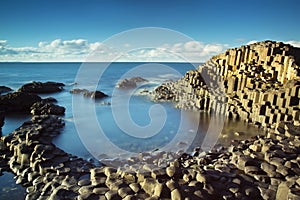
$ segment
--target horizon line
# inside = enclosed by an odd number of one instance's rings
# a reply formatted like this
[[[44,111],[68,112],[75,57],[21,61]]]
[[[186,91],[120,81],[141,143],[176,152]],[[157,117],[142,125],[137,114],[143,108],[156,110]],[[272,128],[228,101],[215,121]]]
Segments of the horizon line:
[[[115,61],[111,62],[101,61],[87,61],[89,62],[83,61],[0,61],[0,63],[195,63],[206,63],[203,61],[199,62],[197,61],[193,62],[173,61]]]

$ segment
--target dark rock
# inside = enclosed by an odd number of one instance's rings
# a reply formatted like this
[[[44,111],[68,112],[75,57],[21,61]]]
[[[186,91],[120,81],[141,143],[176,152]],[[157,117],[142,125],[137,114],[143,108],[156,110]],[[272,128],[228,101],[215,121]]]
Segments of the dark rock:
[[[45,103],[42,101],[40,102],[34,103],[31,108],[31,113],[34,115],[41,115],[48,114],[59,115],[63,115],[65,111],[65,108],[61,106],[56,105],[51,103]]]
[[[35,103],[41,101],[41,99],[38,95],[21,92],[13,92],[15,93],[11,93],[1,96],[0,97],[0,110],[2,110],[8,112],[25,112],[29,113],[31,106]]]
[[[175,95],[172,90],[168,86],[163,84],[164,85],[162,85],[158,87],[154,90],[155,96],[155,100],[173,100],[175,97]]]
[[[104,93],[100,91],[90,91],[86,89],[72,89],[70,92],[70,93],[75,94],[83,94],[83,96],[88,97],[95,99],[101,99],[109,96]]]
[[[93,99],[99,99],[109,96],[104,93],[100,91],[96,91],[94,92],[85,93],[84,96],[88,96],[92,98]]]
[[[4,124],[5,116],[3,111],[0,111],[0,136],[2,136],[2,128]]]
[[[0,86],[0,96],[2,93],[6,93],[12,91],[12,89],[8,87],[4,86]]]
[[[52,82],[44,82],[46,83],[40,82],[31,82],[33,83],[29,83],[22,86],[18,91],[22,92],[31,93],[51,93],[58,92],[62,91],[64,86],[66,86],[62,83]]]
[[[57,100],[56,99],[52,97],[50,97],[43,99],[42,102],[47,103],[57,103]]]
[[[118,83],[116,87],[119,88],[128,89],[137,87],[137,83],[145,82],[149,81],[141,77],[133,77],[131,78],[122,80]]]

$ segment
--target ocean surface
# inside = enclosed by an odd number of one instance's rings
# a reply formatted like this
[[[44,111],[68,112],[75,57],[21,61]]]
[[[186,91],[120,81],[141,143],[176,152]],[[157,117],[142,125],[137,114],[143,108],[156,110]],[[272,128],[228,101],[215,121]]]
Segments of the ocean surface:
[[[151,101],[149,95],[141,95],[141,91],[151,90],[160,84],[166,81],[179,79],[186,71],[197,68],[199,64],[181,63],[0,63],[0,85],[4,85],[16,90],[26,83],[34,81],[50,81],[61,82],[66,85],[63,92],[39,95],[44,98],[52,96],[58,100],[58,104],[66,108],[66,112],[62,117],[65,121],[66,125],[59,136],[54,139],[53,143],[65,151],[86,159],[93,158],[100,159],[107,154],[117,156],[125,152],[135,153],[160,149],[172,144],[172,151],[179,150],[184,146],[183,150],[191,150],[196,146],[200,146],[207,130],[215,124],[210,124],[210,117],[203,113],[184,111],[175,108],[173,103],[159,103]],[[232,132],[238,131],[245,132],[247,137],[251,134],[256,134],[259,130],[240,122],[224,122],[219,140],[221,144],[237,137]],[[10,114],[6,118],[3,130],[3,135],[9,134],[25,121],[30,119],[29,115]],[[72,95],[69,91],[74,88],[89,89],[89,90],[98,89],[110,97],[95,101],[77,94]],[[138,76],[149,81],[140,85],[135,90],[117,89],[116,85],[120,80]],[[129,132],[136,128],[135,133]],[[177,138],[176,144],[172,139]],[[103,135],[96,135],[101,131]],[[239,138],[244,136],[239,133]],[[77,112],[75,118],[73,112]]]
[[[50,81],[61,82],[66,85],[62,92],[39,95],[43,98],[52,96],[58,100],[58,104],[67,108],[63,118],[66,124],[60,135],[53,140],[54,144],[67,152],[86,159],[98,159],[116,157],[120,156],[123,152],[134,153],[146,151],[161,150],[179,151],[178,150],[192,151],[194,147],[201,145],[209,129],[215,130],[216,122],[211,117],[204,113],[184,111],[175,108],[173,103],[165,102],[161,103],[153,102],[148,95],[143,95],[143,91],[150,91],[157,86],[166,81],[179,79],[185,72],[196,68],[199,64],[181,63],[80,63],[0,63],[0,85],[4,85],[16,90],[26,83],[34,81]],[[241,139],[259,133],[258,129],[241,122],[226,121],[221,123],[221,132],[217,132],[214,137],[218,137],[218,143],[227,144],[233,139]],[[7,135],[26,121],[30,119],[30,115],[11,114],[6,117],[2,135]],[[87,89],[92,90],[97,89],[110,96],[96,101],[77,94],[70,94],[70,90],[74,88]],[[120,80],[137,76],[141,77],[149,81],[139,84],[135,90],[120,89],[115,87]],[[11,176],[1,176],[0,182],[9,182]],[[233,134],[238,131],[246,134]]]

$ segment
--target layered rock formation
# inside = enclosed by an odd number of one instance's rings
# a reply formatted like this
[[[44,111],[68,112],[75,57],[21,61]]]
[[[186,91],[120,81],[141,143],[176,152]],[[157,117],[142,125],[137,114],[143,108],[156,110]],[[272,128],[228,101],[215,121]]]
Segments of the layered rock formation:
[[[298,125],[300,121],[300,66],[300,49],[280,42],[265,41],[229,50],[219,55],[215,56],[197,69],[187,72],[185,76],[176,82],[171,82],[163,84],[154,91],[154,100],[169,100],[176,101],[178,108],[198,110],[204,110],[210,112],[223,114],[230,118],[239,118],[267,128],[274,126],[281,121],[292,121]]]

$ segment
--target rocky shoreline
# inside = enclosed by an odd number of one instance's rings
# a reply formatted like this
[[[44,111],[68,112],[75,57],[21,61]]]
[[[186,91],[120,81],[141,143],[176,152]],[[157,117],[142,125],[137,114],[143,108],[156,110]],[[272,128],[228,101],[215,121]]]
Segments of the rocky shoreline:
[[[231,50],[224,53],[225,62],[222,55],[218,55],[204,65],[203,69],[212,82],[210,87],[204,83],[199,71],[189,71],[186,76],[177,82],[167,83],[161,86],[153,93],[156,100],[167,100],[178,101],[178,108],[201,110],[226,114],[230,118],[239,118],[270,129],[266,135],[253,137],[246,140],[234,141],[227,147],[217,147],[205,153],[199,147],[191,154],[182,153],[178,159],[170,159],[174,153],[170,152],[141,153],[139,157],[120,162],[119,169],[108,166],[95,166],[90,162],[69,154],[58,148],[52,143],[52,139],[60,133],[60,129],[64,126],[63,120],[58,116],[64,112],[63,108],[37,96],[31,84],[29,93],[21,91],[0,96],[0,110],[7,112],[24,112],[33,114],[31,120],[25,123],[11,134],[1,137],[0,154],[0,172],[7,171],[16,174],[16,182],[26,187],[26,199],[157,199],[296,199],[300,199],[300,142],[298,65],[300,57],[291,58],[291,54],[299,55],[292,47],[270,42],[266,42],[241,48],[253,53],[249,56],[241,56],[243,51],[239,49]],[[283,64],[279,62],[284,68],[282,73],[276,73],[280,67],[276,68],[274,73],[278,79],[270,86],[265,86],[272,83],[265,70],[261,72],[251,71],[253,67],[264,59],[271,64],[266,57],[273,56],[273,62],[277,61],[277,55],[282,55]],[[246,68],[251,72],[249,81],[240,85],[243,80],[235,81],[241,71],[232,69],[238,66],[243,66],[239,60],[243,58],[245,67],[249,67],[247,63],[250,59],[252,68]],[[215,74],[222,73],[223,67],[227,68],[225,83],[225,93],[217,89],[219,78]],[[57,86],[61,90],[61,84],[54,84],[50,82],[51,88],[47,92],[53,92],[52,85]],[[215,95],[210,96],[209,88],[216,88]],[[265,50],[263,46],[274,50],[266,50],[266,56],[262,56]],[[37,93],[41,93],[40,82],[38,86]],[[255,83],[250,81],[256,76]],[[295,77],[291,71],[296,72]],[[283,73],[287,74],[284,79]]]
[[[300,128],[288,123],[281,122],[276,133],[265,136],[259,136],[243,141],[235,141],[227,148],[218,148],[206,153],[197,148],[192,155],[184,154],[178,159],[170,162],[164,167],[159,167],[153,163],[154,159],[148,159],[149,163],[141,164],[137,167],[128,166],[118,169],[106,166],[96,167],[89,162],[66,153],[51,143],[52,138],[56,136],[64,124],[60,118],[54,115],[33,115],[31,121],[26,122],[19,128],[9,135],[0,138],[5,146],[1,146],[1,171],[12,171],[16,176],[16,182],[26,187],[27,194],[26,199],[185,199],[206,199],[210,198],[217,199],[298,199],[300,195],[299,191],[300,185],[300,139],[299,132]],[[164,153],[157,155],[164,158]],[[148,153],[140,156],[149,157]]]

